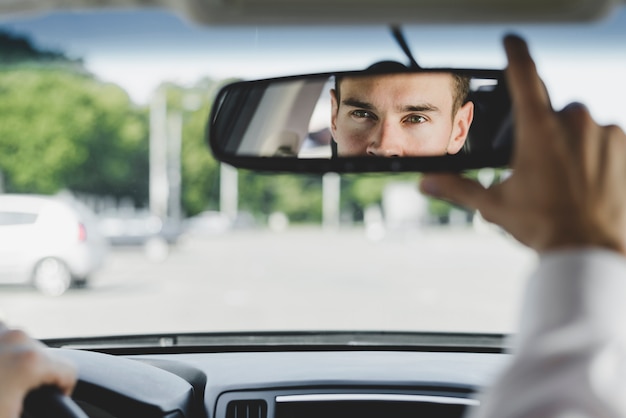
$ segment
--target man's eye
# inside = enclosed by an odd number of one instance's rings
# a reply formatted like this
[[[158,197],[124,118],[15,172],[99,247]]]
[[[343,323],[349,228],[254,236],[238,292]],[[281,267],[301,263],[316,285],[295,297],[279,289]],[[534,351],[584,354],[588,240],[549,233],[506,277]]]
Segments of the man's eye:
[[[366,110],[355,110],[351,113],[354,117],[359,118],[364,118],[371,119],[375,119],[375,115],[372,113]]]
[[[419,124],[423,123],[427,121],[427,118],[423,116],[419,115],[410,115],[404,120],[408,123],[413,124]]]

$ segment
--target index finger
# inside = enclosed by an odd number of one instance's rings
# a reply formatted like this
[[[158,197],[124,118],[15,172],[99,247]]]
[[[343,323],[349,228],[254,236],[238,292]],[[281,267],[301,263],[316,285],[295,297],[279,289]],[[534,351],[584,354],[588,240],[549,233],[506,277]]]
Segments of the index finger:
[[[77,370],[75,366],[67,360],[63,358],[48,356],[47,359],[48,363],[46,372],[42,379],[45,384],[55,385],[66,395],[70,396],[74,390],[77,380]]]
[[[551,114],[552,109],[549,97],[542,81],[537,72],[535,63],[529,52],[527,44],[522,38],[512,35],[507,35],[504,40],[504,46],[506,51],[508,62],[507,73],[507,80],[514,108],[516,120],[522,123],[529,122],[536,123],[539,118],[543,118],[547,115]]]

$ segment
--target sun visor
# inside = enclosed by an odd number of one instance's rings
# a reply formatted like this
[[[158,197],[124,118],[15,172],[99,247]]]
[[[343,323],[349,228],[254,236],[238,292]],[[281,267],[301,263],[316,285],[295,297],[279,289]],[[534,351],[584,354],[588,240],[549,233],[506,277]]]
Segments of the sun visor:
[[[298,24],[302,23],[370,24],[390,23],[397,24],[424,23],[503,23],[592,21],[606,16],[620,1],[616,0],[421,0],[248,0],[189,0],[185,2],[171,2],[181,7],[185,3],[187,15],[197,22],[217,24]]]
[[[175,11],[200,24],[225,25],[242,25],[352,24],[479,23],[581,22],[599,19],[610,13],[622,0],[405,0],[196,0],[115,0],[104,2],[100,0],[2,0],[0,4],[0,14],[66,9],[129,8],[164,7]]]

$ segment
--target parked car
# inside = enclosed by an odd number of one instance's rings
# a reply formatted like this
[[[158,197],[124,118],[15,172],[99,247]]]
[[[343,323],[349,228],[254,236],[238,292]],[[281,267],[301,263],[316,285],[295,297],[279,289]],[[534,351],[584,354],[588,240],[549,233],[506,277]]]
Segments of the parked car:
[[[0,194],[0,284],[31,284],[44,294],[56,296],[63,294],[70,286],[84,287],[88,284],[90,276],[102,266],[107,250],[107,245],[97,228],[93,214],[85,207],[79,203],[66,198],[38,195]]]
[[[239,212],[233,219],[226,214],[218,211],[212,211],[204,211],[196,215],[185,220],[184,227],[185,232],[188,236],[197,238],[220,235],[232,230],[239,230],[252,229],[258,227],[257,223],[252,214],[248,212]]]
[[[181,222],[173,219],[167,219],[164,221],[157,217],[147,212],[122,213],[103,213],[99,214],[99,229],[112,246],[139,246],[144,245],[151,240],[158,239],[163,241],[169,245],[174,245],[182,232]]]

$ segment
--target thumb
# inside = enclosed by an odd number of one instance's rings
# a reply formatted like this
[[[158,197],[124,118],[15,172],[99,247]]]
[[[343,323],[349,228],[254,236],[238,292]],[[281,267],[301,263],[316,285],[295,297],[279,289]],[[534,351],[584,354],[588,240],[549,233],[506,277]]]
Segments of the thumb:
[[[448,201],[452,203],[472,209],[480,210],[486,204],[489,197],[488,192],[481,184],[473,180],[462,177],[456,174],[447,174],[438,173],[436,174],[427,174],[422,179],[419,187],[421,192],[432,197]]]

